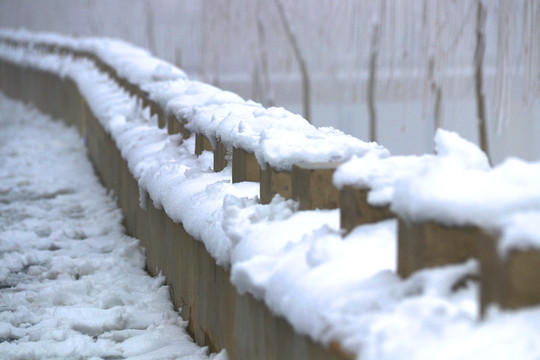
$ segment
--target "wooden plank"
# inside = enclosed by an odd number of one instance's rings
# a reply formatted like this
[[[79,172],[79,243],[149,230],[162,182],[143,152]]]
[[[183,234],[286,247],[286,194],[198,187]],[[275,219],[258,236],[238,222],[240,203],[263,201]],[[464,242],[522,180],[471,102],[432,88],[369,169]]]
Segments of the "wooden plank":
[[[240,148],[233,147],[232,158],[232,182],[235,183],[246,181],[258,182],[260,179],[260,166],[254,154],[246,151]]]
[[[364,224],[372,223],[391,218],[396,216],[390,211],[389,206],[383,206],[381,207],[370,205],[367,200],[369,189],[361,189],[350,186],[346,186],[339,190],[340,221],[340,227],[346,231],[347,233],[353,230],[356,226]]]
[[[408,277],[414,272],[421,269],[463,262],[471,258],[479,259],[479,255],[480,243],[487,235],[479,228],[472,226],[450,227],[432,222],[418,223],[412,223],[399,218],[398,225],[398,274],[403,277]]]
[[[540,250],[536,249],[521,249],[511,250],[506,256],[502,256],[497,250],[497,238],[490,238],[482,242],[480,281],[480,303],[482,316],[484,316],[489,306],[494,304],[504,309],[516,309],[540,304]]]
[[[260,197],[261,203],[266,204],[270,203],[274,196],[277,194],[281,195],[283,198],[288,199],[292,198],[292,173],[289,171],[277,171],[275,170],[267,164],[265,169],[260,172]]]
[[[227,165],[227,149],[224,144],[220,141],[216,139],[216,148],[214,151],[214,167],[213,167],[215,172],[219,172],[223,170]]]
[[[333,175],[336,169],[342,162],[320,162],[318,163],[306,163],[293,165],[292,170],[292,197],[299,202],[300,210],[327,209],[339,208],[339,191],[333,184]]]
[[[196,134],[195,143],[195,154],[197,155],[201,155],[203,151],[212,151],[214,150],[212,145],[210,141],[205,135],[201,134]]]

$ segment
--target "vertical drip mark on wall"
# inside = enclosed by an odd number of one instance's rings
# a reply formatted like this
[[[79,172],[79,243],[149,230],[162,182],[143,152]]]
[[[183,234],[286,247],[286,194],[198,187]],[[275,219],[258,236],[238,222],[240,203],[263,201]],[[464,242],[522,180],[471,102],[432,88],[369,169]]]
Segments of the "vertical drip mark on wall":
[[[370,141],[374,142],[377,141],[377,117],[375,105],[377,59],[379,51],[380,31],[380,25],[378,21],[373,24],[371,40],[371,51],[369,63],[369,75],[368,82],[367,101],[370,126]]]
[[[485,50],[485,38],[486,16],[486,10],[481,0],[477,0],[476,42],[474,60],[474,73],[475,91],[477,107],[477,111],[478,129],[481,149],[486,153],[489,159],[487,124],[485,104],[485,98],[483,86],[483,66]]]
[[[385,0],[382,0],[378,16],[373,19],[370,48],[370,55],[368,69],[367,98],[367,102],[369,121],[369,130],[370,134],[369,139],[373,142],[377,141],[377,115],[375,103],[376,89],[377,62],[380,49],[381,37],[381,23],[386,11],[386,5]]]
[[[283,0],[275,0],[279,15],[288,40],[293,50],[294,54],[299,66],[302,79],[303,101],[303,117],[309,122],[311,122],[311,86],[308,69],[307,68],[307,63],[300,49],[296,33],[292,30],[292,24],[284,5]]]

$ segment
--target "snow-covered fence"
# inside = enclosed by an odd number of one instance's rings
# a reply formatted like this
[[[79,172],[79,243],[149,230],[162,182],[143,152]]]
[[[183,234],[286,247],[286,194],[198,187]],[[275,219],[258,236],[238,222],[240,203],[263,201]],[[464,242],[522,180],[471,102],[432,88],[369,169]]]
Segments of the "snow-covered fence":
[[[337,208],[339,205],[339,194],[337,190],[332,184],[332,179],[335,169],[341,164],[338,162],[332,162],[320,163],[303,163],[294,165],[292,171],[292,197],[298,201],[300,210],[329,209]]]
[[[439,131],[435,139],[437,155],[411,156],[402,156],[379,159],[368,156],[354,159],[340,167],[335,177],[335,183],[341,192],[341,227],[349,231],[360,224],[377,221],[397,215],[399,219],[398,234],[398,248],[397,271],[404,278],[421,269],[455,263],[460,263],[472,257],[478,259],[479,253],[477,241],[483,237],[483,232],[478,228],[455,226],[441,226],[438,222],[418,220],[418,215],[410,216],[401,209],[405,206],[416,209],[421,215],[431,213],[429,209],[417,210],[415,196],[419,196],[417,190],[406,187],[407,182],[420,177],[429,169],[452,167],[479,170],[487,170],[489,166],[486,155],[473,145],[451,133]],[[400,196],[408,196],[410,203],[400,200]]]
[[[456,162],[440,161],[413,177],[403,180],[395,190],[392,209],[401,219],[399,226],[399,250],[398,270],[404,277],[421,268],[461,262],[468,258],[474,257],[480,261],[480,303],[483,314],[490,304],[496,304],[503,308],[516,308],[540,303],[540,293],[538,269],[540,234],[537,220],[540,212],[540,167],[538,163],[529,163],[510,158],[498,166],[490,168],[485,158],[469,156],[469,166],[461,166]],[[459,164],[467,163],[462,159]]]
[[[485,154],[473,145],[459,138],[454,134],[439,131],[435,139],[437,155],[411,156],[402,156],[380,159],[367,156],[351,160],[340,167],[334,178],[334,182],[341,192],[341,228],[349,231],[360,224],[395,216],[399,217],[397,272],[403,277],[408,277],[422,269],[463,262],[470,258],[479,259],[481,266],[480,285],[480,302],[482,314],[492,304],[497,304],[504,308],[516,308],[540,303],[539,269],[540,253],[538,246],[540,238],[539,218],[540,202],[540,168],[538,163],[528,163],[515,159],[509,159],[499,166],[491,168]]]
[[[502,308],[515,309],[526,306],[536,305],[540,303],[539,277],[538,272],[540,265],[540,250],[538,244],[540,229],[540,212],[526,211],[508,217],[505,224],[498,230],[497,235],[482,239],[480,243],[481,272],[480,276],[481,286],[481,308],[484,315],[490,305],[495,304]]]
[[[368,224],[395,217],[387,205],[378,206],[376,205],[371,205],[368,200],[369,189],[363,188],[357,188],[353,186],[345,186],[339,190],[340,224],[341,228],[345,231],[349,232],[358,226],[364,224]]]
[[[438,223],[431,222],[413,223],[407,221],[401,220],[398,226],[399,235],[398,236],[398,272],[402,277],[407,277],[419,270],[431,267],[442,266],[455,263],[461,263],[471,258],[479,259],[480,255],[480,241],[487,236],[481,229],[471,226],[458,227],[452,226],[445,226]]]
[[[397,215],[399,219],[398,256],[398,273],[405,278],[424,268],[462,262],[473,256],[481,259],[481,303],[483,311],[493,302],[507,308],[535,304],[540,301],[536,275],[540,256],[537,251],[539,240],[535,217],[540,200],[538,188],[538,166],[514,160],[492,169],[484,154],[471,144],[450,133],[439,131],[436,138],[437,154],[418,157],[392,157],[380,146],[364,143],[330,129],[318,129],[282,109],[267,109],[207,85],[188,80],[179,70],[164,68],[168,65],[131,50],[114,56],[106,52],[99,40],[52,44],[28,34],[20,40],[10,32],[3,32],[6,47],[1,51],[1,86],[9,95],[33,102],[42,110],[74,122],[85,136],[90,154],[105,184],[117,194],[129,230],[142,240],[148,254],[148,269],[152,272],[162,271],[168,277],[176,303],[190,321],[190,329],[197,341],[216,350],[226,346],[235,358],[300,358],[321,359],[349,357],[335,341],[331,350],[324,349],[297,335],[288,323],[272,315],[268,309],[251,297],[240,296],[228,280],[237,276],[216,265],[216,253],[205,244],[192,238],[216,235],[212,226],[216,209],[202,210],[192,218],[204,218],[202,227],[176,221],[174,203],[187,198],[169,199],[166,193],[150,196],[139,188],[144,184],[149,193],[156,174],[148,177],[134,175],[147,165],[142,161],[134,169],[126,160],[146,154],[129,155],[132,138],[137,138],[140,128],[119,132],[123,124],[115,113],[107,113],[109,104],[124,103],[113,98],[123,89],[135,95],[155,120],[155,129],[144,123],[148,135],[161,139],[164,135],[157,127],[167,128],[176,145],[186,143],[200,158],[183,160],[203,162],[213,150],[213,166],[216,173],[223,169],[228,158],[232,161],[230,172],[212,175],[220,182],[229,182],[260,181],[257,189],[262,203],[269,203],[285,213],[292,211],[287,202],[273,204],[274,193],[299,200],[300,209],[341,207],[341,228],[351,231],[358,224],[374,222]],[[107,97],[93,99],[84,91],[84,77],[98,77],[107,73],[107,77],[96,79],[112,89]],[[82,62],[89,59],[101,72],[93,72],[91,65],[79,76],[69,70],[70,56]],[[241,199],[225,198],[217,204],[241,213]],[[172,162],[163,157],[156,172],[167,172]],[[308,256],[313,263],[320,262],[314,249]],[[264,331],[271,331],[272,340],[264,344]],[[191,170],[187,176],[196,178],[205,172]],[[139,69],[139,76],[124,72],[126,68]],[[199,186],[194,181],[184,190]],[[143,67],[140,56],[151,65]],[[151,152],[152,156],[160,158],[160,152]],[[231,230],[229,237],[241,236]],[[338,188],[343,200],[338,202]],[[239,344],[238,336],[246,337]],[[291,346],[277,349],[284,343]],[[468,271],[460,281],[471,275]],[[226,315],[234,307],[234,314]]]
[[[76,39],[51,35],[36,36],[22,31],[4,31],[2,35],[10,43],[50,52],[69,53],[76,57],[88,58],[126,90],[139,98],[144,107],[149,107],[151,114],[157,116],[159,127],[167,126],[171,134],[180,132],[187,138],[190,131],[196,134],[195,153],[199,155],[205,150],[214,151],[221,145],[232,154],[233,182],[250,181],[260,181],[260,170],[269,167],[275,171],[291,172],[292,163],[336,161],[344,160],[353,155],[362,155],[372,150],[383,156],[387,155],[385,149],[373,143],[369,144],[330,128],[316,128],[299,116],[278,108],[267,109],[250,101],[245,101],[236,95],[195,81],[189,81],[182,71],[151,56],[143,51],[116,40]]]
[[[1,88],[10,95],[34,103],[44,112],[54,113],[75,125],[86,139],[89,154],[105,185],[113,190],[124,213],[126,227],[141,240],[147,251],[147,267],[152,274],[165,273],[171,286],[175,304],[182,309],[183,314],[189,321],[189,330],[198,342],[216,350],[226,347],[231,358],[320,359],[345,359],[351,357],[337,342],[329,348],[323,347],[296,333],[288,322],[272,314],[262,303],[247,295],[240,295],[229,280],[231,275],[226,267],[216,264],[215,254],[210,255],[204,243],[193,238],[180,222],[174,220],[160,207],[151,205],[149,196],[142,191],[131,167],[124,152],[129,146],[122,146],[121,142],[130,140],[114,133],[113,125],[105,126],[102,117],[117,116],[106,109],[113,103],[121,103],[122,91],[126,90],[137,98],[140,104],[159,118],[166,117],[163,109],[152,104],[147,95],[130,83],[121,80],[106,67],[98,65],[96,69],[92,69],[96,55],[83,56],[79,54],[74,57],[67,49],[35,43],[14,43],[9,40],[7,46],[2,49],[1,72]],[[198,151],[203,159],[209,153],[204,153],[211,145],[207,136],[198,131],[189,139],[184,139],[184,143],[191,143],[191,151]],[[112,88],[109,94],[90,93],[97,82]],[[168,119],[183,125],[190,122],[174,114],[167,113]],[[258,165],[256,157],[239,147],[229,147],[228,151],[244,151]],[[82,66],[70,69],[72,58]],[[93,78],[94,85],[88,86],[89,78]],[[157,125],[162,122],[154,117]],[[144,209],[140,206],[148,202]]]

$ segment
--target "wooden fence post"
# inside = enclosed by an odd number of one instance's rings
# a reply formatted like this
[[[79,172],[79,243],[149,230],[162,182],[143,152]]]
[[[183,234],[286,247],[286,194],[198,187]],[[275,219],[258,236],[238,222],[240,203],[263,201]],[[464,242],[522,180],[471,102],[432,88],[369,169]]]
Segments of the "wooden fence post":
[[[497,248],[498,239],[493,237],[482,241],[480,261],[480,305],[482,317],[484,316],[489,305],[495,304],[504,309],[515,309],[540,304],[540,250],[536,249],[520,250],[510,250],[504,257],[500,254]]]
[[[262,204],[269,204],[276,194],[280,194],[283,198],[288,199],[292,198],[292,175],[291,171],[275,171],[270,165],[266,164],[265,170],[261,169],[260,178],[260,199]]]
[[[6,65],[5,61],[1,60],[0,61],[0,90],[1,88],[4,93],[7,86],[8,86],[6,77],[7,75]]]
[[[339,204],[339,191],[333,184],[333,175],[336,169],[343,162],[319,162],[313,163],[294,164],[292,168],[292,197],[299,202],[299,210],[328,209],[338,208]]]
[[[178,119],[175,115],[171,114],[169,114],[167,124],[168,134],[173,135],[171,134],[176,134],[180,133],[184,139],[186,139],[190,137],[190,132],[185,128],[183,119]]]
[[[65,113],[64,117],[67,122],[71,125],[78,126],[78,104],[79,100],[78,95],[78,88],[74,81],[66,77],[64,88],[62,92],[63,103],[66,108],[64,111]]]
[[[339,192],[340,222],[340,227],[348,233],[353,230],[356,226],[364,224],[373,223],[394,217],[396,216],[390,211],[389,206],[374,206],[369,204],[367,200],[369,189],[362,188],[358,188],[351,186],[344,186]]]
[[[260,166],[254,154],[246,151],[240,148],[233,147],[232,160],[232,182],[236,183],[244,181],[249,181],[258,182],[260,179]]]
[[[205,135],[198,133],[197,135],[196,133],[195,144],[195,154],[197,155],[201,155],[203,151],[213,151],[213,147],[210,141]]]
[[[151,118],[155,115],[157,116],[157,120],[158,126],[161,129],[165,128],[166,125],[166,121],[164,116],[164,112],[160,105],[154,101],[153,100],[149,100]]]
[[[219,140],[216,140],[216,147],[214,150],[214,170],[215,172],[219,172],[223,170],[227,165],[227,161],[226,157],[227,153],[227,149],[225,145]]]
[[[463,262],[470,258],[479,258],[479,254],[480,242],[484,240],[487,236],[479,227],[470,226],[450,227],[432,222],[414,223],[408,222],[398,217],[398,274],[403,277],[407,277],[416,271],[421,269]]]
[[[61,118],[63,114],[62,115],[63,98],[62,93],[63,81],[61,78],[49,73],[49,81],[51,88],[49,95],[49,102],[48,111],[53,117],[57,118]]]

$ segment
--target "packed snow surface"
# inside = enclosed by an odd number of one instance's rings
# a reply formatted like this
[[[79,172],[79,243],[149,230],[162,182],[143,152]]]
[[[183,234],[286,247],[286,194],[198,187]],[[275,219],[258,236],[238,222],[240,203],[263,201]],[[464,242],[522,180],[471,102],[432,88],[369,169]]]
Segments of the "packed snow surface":
[[[170,136],[163,130],[157,128],[148,111],[89,63],[62,57],[37,55],[28,51],[20,54],[4,46],[1,53],[5,58],[22,60],[26,63],[74,78],[93,112],[115,141],[140,187],[142,206],[162,207],[174,221],[181,222],[189,233],[203,242],[217,263],[230,268],[232,281],[241,293],[247,292],[264,301],[274,314],[284,316],[297,331],[325,344],[336,341],[360,359],[487,359],[506,358],[535,359],[540,358],[540,311],[538,307],[512,312],[502,312],[492,308],[485,320],[478,322],[478,284],[471,279],[478,275],[477,261],[420,271],[405,280],[395,274],[396,240],[396,220],[390,220],[358,227],[344,238],[340,230],[337,210],[298,211],[298,203],[276,196],[268,206],[260,204],[257,197],[259,188],[258,183],[231,184],[231,167],[215,174],[211,170],[212,156],[208,151],[197,157],[193,155],[194,137],[182,141],[179,135]],[[409,196],[411,201],[429,201],[422,187],[407,189],[407,185],[439,171],[443,182],[465,185],[455,174],[489,174],[495,171],[489,168],[484,154],[450,133],[443,134],[437,146],[437,157],[446,158],[413,177],[400,179],[393,185],[392,205]],[[535,165],[512,160],[507,170],[525,171],[525,178],[533,178]],[[279,119],[283,109],[257,109],[257,105],[249,103],[251,114],[271,113],[271,117]],[[252,125],[232,119],[232,124],[238,124],[239,140],[246,134],[254,133]],[[270,135],[264,138],[272,139],[275,148],[279,148],[279,136]],[[281,145],[287,147],[291,138],[283,135]],[[325,151],[323,140],[316,142]],[[219,109],[219,101],[209,105]],[[425,183],[429,193],[435,188]],[[201,96],[200,102],[213,98]],[[388,156],[381,148],[381,158]],[[264,133],[273,131],[269,126]]]
[[[186,324],[173,309],[163,277],[152,278],[144,271],[145,259],[138,240],[125,235],[121,222],[121,213],[111,196],[99,183],[87,158],[83,142],[73,129],[69,129],[29,108],[0,96],[0,103],[0,294],[0,359],[43,359],[48,358],[91,359],[208,359],[207,350],[194,344],[185,331]]]

